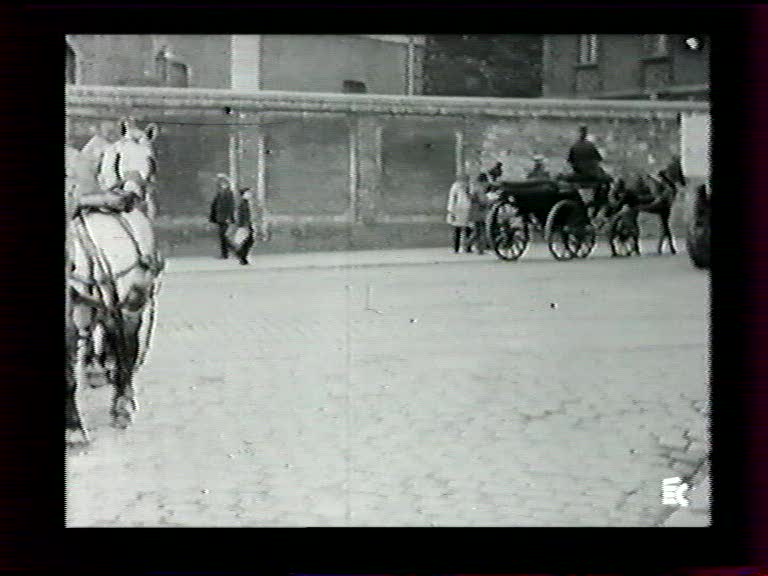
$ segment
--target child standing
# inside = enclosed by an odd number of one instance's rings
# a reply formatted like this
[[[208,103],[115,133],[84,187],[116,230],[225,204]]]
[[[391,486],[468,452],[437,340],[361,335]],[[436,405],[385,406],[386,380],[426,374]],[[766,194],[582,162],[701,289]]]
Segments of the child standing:
[[[463,242],[471,235],[470,222],[471,203],[472,205],[469,177],[465,174],[460,174],[450,189],[447,207],[447,216],[446,221],[454,227],[453,238],[453,245],[454,253],[459,253]]]

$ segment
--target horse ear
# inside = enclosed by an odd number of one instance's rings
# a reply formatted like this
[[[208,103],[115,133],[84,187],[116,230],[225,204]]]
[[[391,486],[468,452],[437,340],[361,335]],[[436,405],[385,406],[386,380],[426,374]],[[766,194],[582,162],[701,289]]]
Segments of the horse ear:
[[[123,117],[118,120],[118,125],[120,136],[123,137],[127,134],[127,132],[130,121],[127,117]]]
[[[158,135],[160,130],[157,124],[151,122],[145,129],[145,133],[150,141],[153,141]]]

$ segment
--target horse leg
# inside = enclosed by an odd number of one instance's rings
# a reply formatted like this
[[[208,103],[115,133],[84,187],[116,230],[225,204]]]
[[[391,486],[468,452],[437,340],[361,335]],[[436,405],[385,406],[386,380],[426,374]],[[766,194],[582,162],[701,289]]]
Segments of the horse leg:
[[[65,424],[67,432],[67,443],[71,444],[82,443],[88,443],[89,437],[77,404],[77,390],[85,385],[87,381],[86,369],[92,350],[91,336],[95,318],[95,313],[90,307],[79,305],[72,305],[66,320],[66,351],[65,376],[66,386],[65,409]],[[81,437],[79,441],[75,439],[78,431]]]
[[[664,225],[664,220],[663,213],[658,213],[660,219],[659,222],[660,233],[657,248],[657,253],[661,255],[663,252],[663,246],[666,235],[666,231]]]
[[[112,332],[111,339],[113,341],[116,360],[116,366],[114,372],[114,391],[111,412],[114,427],[125,428],[132,422],[133,415],[138,409],[133,386],[133,378],[138,352],[138,335],[140,324],[140,316],[129,314],[123,314],[122,330],[117,329]]]
[[[664,231],[666,237],[669,245],[671,254],[676,255],[676,249],[674,243],[672,232],[670,227],[671,207],[668,207],[662,214],[662,223]]]
[[[72,445],[89,443],[89,437],[78,407],[76,398],[78,385],[82,386],[85,380],[85,359],[87,352],[87,334],[78,334],[76,330],[71,329],[67,337],[65,372],[66,389],[65,404],[66,443]]]

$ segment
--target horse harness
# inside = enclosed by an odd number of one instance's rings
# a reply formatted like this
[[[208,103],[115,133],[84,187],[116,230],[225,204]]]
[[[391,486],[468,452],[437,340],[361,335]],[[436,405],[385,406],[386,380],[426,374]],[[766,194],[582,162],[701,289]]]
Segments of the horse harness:
[[[129,223],[120,212],[99,208],[90,208],[86,212],[99,212],[113,214],[121,225],[130,239],[136,252],[137,259],[134,263],[122,270],[113,272],[103,253],[92,237],[85,219],[84,209],[80,210],[76,217],[77,226],[73,229],[82,247],[86,252],[89,270],[88,277],[80,276],[73,271],[74,262],[68,274],[69,278],[85,286],[87,290],[87,295],[71,286],[72,297],[76,301],[80,301],[105,312],[119,312],[124,308],[126,301],[120,302],[117,295],[116,281],[137,268],[143,269],[150,272],[155,277],[161,273],[165,265],[163,258],[158,252],[147,254],[142,253],[134,231]],[[111,285],[114,296],[112,305],[108,305],[104,299],[99,299],[93,295],[94,289],[101,291],[101,286],[105,283]],[[100,269],[102,278],[97,279],[96,266]]]

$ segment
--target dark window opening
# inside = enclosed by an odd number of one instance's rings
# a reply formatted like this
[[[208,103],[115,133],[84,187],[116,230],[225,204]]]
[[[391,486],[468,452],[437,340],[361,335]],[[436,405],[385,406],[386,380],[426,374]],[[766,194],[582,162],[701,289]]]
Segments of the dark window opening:
[[[345,80],[343,83],[343,93],[367,93],[367,88],[365,83],[357,81],[349,80]]]
[[[71,46],[67,43],[66,48],[65,76],[65,82],[68,84],[76,84],[76,58],[75,53]]]
[[[189,77],[188,66],[174,59],[166,47],[160,50],[155,58],[156,75],[159,81],[161,86],[180,87],[188,87]]]
[[[188,87],[188,71],[187,66],[179,62],[171,62],[168,69],[166,85],[174,87]]]
[[[660,57],[668,55],[668,36],[665,34],[645,34],[643,37],[643,50],[646,57]]]

